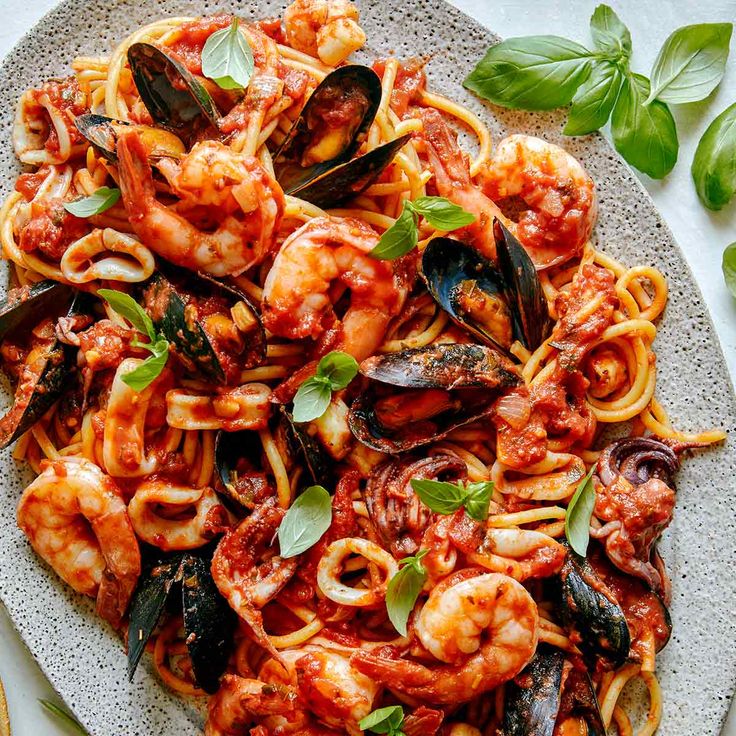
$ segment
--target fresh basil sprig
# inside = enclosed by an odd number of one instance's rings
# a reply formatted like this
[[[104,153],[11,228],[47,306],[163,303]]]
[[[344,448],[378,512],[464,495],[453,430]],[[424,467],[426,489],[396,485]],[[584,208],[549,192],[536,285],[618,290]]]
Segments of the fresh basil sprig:
[[[87,218],[91,216],[99,214],[109,209],[116,204],[121,195],[120,188],[101,187],[92,194],[72,201],[63,203],[63,207],[69,212],[79,218]]]
[[[631,56],[632,42],[630,32],[610,6],[602,4],[595,8],[590,20],[590,26],[591,36],[596,47],[601,50],[614,52],[618,58],[627,59]]]
[[[722,262],[722,270],[725,282],[732,296],[736,297],[736,241],[727,246],[723,253]]]
[[[238,28],[238,19],[234,18],[229,27],[222,29],[211,34],[204,45],[201,57],[203,75],[212,80],[220,87],[227,90],[239,90],[247,87],[254,70],[254,61],[251,49],[245,38]]]
[[[399,562],[400,569],[391,579],[387,587],[386,598],[386,607],[390,621],[399,633],[403,636],[407,636],[407,621],[427,578],[427,573],[421,561],[430,550],[420,550],[415,556],[406,557]]]
[[[489,506],[494,489],[493,481],[470,482],[465,484],[461,482],[455,483],[425,479],[411,479],[411,486],[422,502],[434,512],[445,515],[451,514],[464,507],[468,516],[479,521],[485,520],[488,516]]]
[[[133,370],[123,375],[121,380],[138,393],[146,388],[160,375],[167,363],[169,352],[169,342],[164,336],[156,332],[151,319],[141,306],[131,297],[123,292],[109,289],[99,289],[97,294],[108,302],[112,309],[129,321],[134,328],[148,338],[149,342],[145,343],[135,339],[131,342],[131,346],[144,348],[152,354]]]
[[[736,102],[714,119],[703,135],[696,150],[691,170],[697,193],[702,203],[711,210],[719,210],[731,200],[736,192]]]
[[[392,260],[404,255],[414,249],[418,242],[418,216],[424,217],[430,225],[438,230],[451,231],[468,225],[475,221],[475,216],[443,197],[425,196],[412,201],[405,199],[401,214],[393,225],[383,233],[377,245],[369,254],[375,258],[383,260]]]
[[[595,65],[589,77],[578,89],[573,98],[567,122],[563,131],[564,135],[573,136],[584,135],[594,132],[604,126],[610,117],[612,111],[620,92],[624,77],[618,65],[612,62],[601,62]]]
[[[402,706],[398,705],[385,707],[375,710],[361,720],[358,725],[362,731],[370,731],[380,734],[386,734],[389,736],[406,736],[402,730],[404,722],[404,715]]]
[[[42,699],[38,701],[43,708],[76,732],[84,736],[88,736],[88,732],[84,728],[72,715],[63,708],[48,700]]]
[[[277,533],[280,547],[280,553],[283,558],[295,557],[313,546],[329,528],[332,518],[332,509],[330,495],[324,487],[316,485],[308,488],[300,495],[296,499],[289,509],[281,522]]]
[[[333,351],[323,357],[319,362],[315,375],[303,382],[300,386],[294,398],[293,417],[295,422],[307,422],[321,417],[329,406],[333,392],[344,389],[358,373],[358,362],[350,355],[340,351]]]
[[[595,503],[595,489],[592,477],[596,467],[595,463],[578,485],[576,490],[568,505],[565,518],[565,535],[573,550],[582,557],[586,555],[589,539],[589,531],[590,521]]]

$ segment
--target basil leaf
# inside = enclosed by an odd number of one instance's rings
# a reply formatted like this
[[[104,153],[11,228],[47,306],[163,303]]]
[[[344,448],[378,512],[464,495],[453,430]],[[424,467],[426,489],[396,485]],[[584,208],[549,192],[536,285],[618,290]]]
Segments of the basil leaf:
[[[358,372],[358,364],[354,357],[342,351],[333,351],[324,356],[319,362],[316,373],[320,377],[326,379],[332,391],[344,389],[355,377]]]
[[[439,230],[450,231],[469,225],[475,221],[475,216],[443,197],[433,196],[418,197],[415,201],[407,201],[406,206],[414,212],[424,217],[431,226]]]
[[[718,115],[708,127],[697,146],[691,170],[697,193],[703,204],[711,210],[719,210],[732,199],[736,191],[736,102]]]
[[[370,253],[372,257],[383,260],[392,260],[404,255],[414,249],[418,242],[417,226],[415,216],[405,204],[404,208],[394,224],[382,234],[378,244]]]
[[[624,80],[619,96],[614,106],[611,123],[611,132],[616,149],[629,164],[655,179],[661,179],[673,168],[677,160],[679,144],[674,120],[668,107],[663,103],[656,100],[646,107],[642,104],[649,94],[649,81],[643,76],[636,74],[628,74]]]
[[[464,504],[467,515],[476,520],[483,521],[488,517],[489,506],[495,487],[493,481],[486,481],[467,484],[467,497]]]
[[[149,349],[152,354],[133,370],[123,375],[121,380],[138,393],[148,387],[161,373],[166,365],[169,353],[169,343],[165,338],[160,337],[152,347],[148,345],[142,345]]]
[[[462,507],[467,497],[466,489],[457,484],[441,481],[422,479],[411,479],[411,486],[423,503],[434,512],[445,515],[451,514]]]
[[[396,705],[394,706],[389,706],[375,710],[361,720],[358,725],[360,729],[364,731],[369,730],[378,733],[394,733],[403,726],[404,715],[402,706]]]
[[[575,552],[585,558],[588,545],[590,520],[595,502],[595,490],[592,478],[595,468],[595,463],[579,484],[573,496],[568,505],[565,518],[565,534],[569,543]]]
[[[632,50],[632,45],[630,32],[611,7],[602,4],[597,6],[590,20],[591,35],[596,46],[600,49],[606,51],[619,52],[622,57],[628,59]]]
[[[422,550],[414,557],[409,557],[400,561],[401,569],[390,579],[386,593],[386,607],[390,621],[399,633],[403,636],[407,636],[407,622],[427,578],[426,570],[421,563],[421,559],[427,554],[428,550]]]
[[[251,49],[244,36],[238,29],[238,21],[236,17],[229,27],[215,32],[209,36],[203,48],[201,56],[203,75],[212,80],[220,87],[227,90],[240,89],[247,87],[254,70],[254,61]]]
[[[61,721],[67,726],[72,728],[75,731],[84,736],[88,736],[88,732],[84,728],[72,715],[63,708],[48,700],[43,699],[39,699],[39,702],[42,707]]]
[[[736,297],[736,241],[725,248],[723,253],[722,262],[722,270],[725,282],[732,296]]]
[[[294,422],[307,422],[321,417],[327,409],[331,401],[332,391],[328,380],[317,376],[308,379],[301,384],[294,398],[293,413]]]
[[[109,289],[99,289],[97,294],[105,300],[112,308],[116,312],[128,320],[135,329],[147,336],[152,344],[156,339],[156,334],[152,321],[143,308],[132,297],[125,293],[120,291]]]
[[[590,59],[594,54],[581,45],[558,36],[542,35],[507,39],[489,48],[484,57],[464,81],[464,86],[483,98],[502,106],[516,109],[535,110],[549,110],[569,104],[581,83],[585,81],[590,71]]]
[[[618,97],[624,77],[617,65],[612,62],[602,61],[595,64],[589,77],[578,89],[572,102],[567,123],[563,131],[565,135],[571,136],[586,135],[602,128],[608,120]]]
[[[91,195],[77,199],[73,201],[63,203],[63,207],[69,212],[79,218],[86,218],[103,212],[109,209],[119,200],[121,192],[118,188],[101,187]]]
[[[297,498],[288,510],[281,523],[278,530],[278,536],[281,557],[286,558],[297,556],[311,547],[318,541],[330,526],[332,518],[332,509],[330,495],[324,487],[317,485],[308,488]]]
[[[651,90],[644,105],[648,105],[655,99],[665,102],[679,104],[701,100],[708,96],[720,82],[724,73],[733,27],[731,23],[711,23],[685,26],[674,31],[664,43],[655,61],[651,75]]]

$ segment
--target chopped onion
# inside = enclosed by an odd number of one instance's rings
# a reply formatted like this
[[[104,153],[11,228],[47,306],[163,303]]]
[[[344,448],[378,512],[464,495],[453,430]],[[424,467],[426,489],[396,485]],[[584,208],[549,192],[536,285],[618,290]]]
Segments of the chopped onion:
[[[497,401],[495,406],[497,414],[512,427],[515,429],[520,429],[526,425],[530,416],[531,409],[529,397],[516,391],[514,391],[502,397]]]

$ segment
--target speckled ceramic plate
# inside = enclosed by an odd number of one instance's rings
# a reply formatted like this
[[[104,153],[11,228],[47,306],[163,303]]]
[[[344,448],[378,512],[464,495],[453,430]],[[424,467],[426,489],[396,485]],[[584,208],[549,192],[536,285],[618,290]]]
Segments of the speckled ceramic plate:
[[[664,271],[672,294],[655,343],[658,360],[658,393],[678,427],[693,431],[718,425],[732,431],[736,423],[736,402],[717,338],[692,275],[678,246],[640,183],[602,137],[562,138],[562,115],[554,113],[535,115],[486,107],[463,89],[460,82],[496,35],[441,0],[358,0],[371,58],[393,53],[402,56],[433,54],[428,69],[431,87],[469,105],[490,124],[495,135],[525,131],[562,145],[579,158],[595,180],[600,198],[600,215],[596,233],[602,249],[627,263],[651,263]],[[5,452],[0,459],[3,491],[0,497],[0,593],[19,632],[57,690],[94,736],[181,736],[197,733],[201,719],[196,709],[169,693],[143,665],[132,684],[128,684],[122,641],[94,614],[92,602],[70,592],[33,553],[15,524],[15,508],[27,475]],[[731,499],[736,468],[736,445],[732,442],[687,460],[678,479],[678,503],[674,521],[661,547],[673,579],[673,638],[658,660],[665,705],[660,733],[669,736],[718,734],[725,718],[736,675],[736,655],[730,611],[736,596],[736,576],[733,572],[735,524]],[[0,186],[5,197],[19,171],[10,146],[10,132],[17,95],[49,77],[68,74],[71,61],[77,54],[102,55],[138,26],[165,15],[195,15],[225,9],[249,18],[280,14],[283,6],[278,0],[200,4],[170,0],[65,0],[25,36],[0,67],[0,105],[3,137],[0,146]]]

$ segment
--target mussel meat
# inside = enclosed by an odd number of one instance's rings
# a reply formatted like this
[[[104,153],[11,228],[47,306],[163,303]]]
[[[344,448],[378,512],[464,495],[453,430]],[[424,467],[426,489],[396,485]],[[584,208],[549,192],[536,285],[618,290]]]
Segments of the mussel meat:
[[[259,365],[266,359],[266,339],[260,316],[244,294],[203,274],[194,275],[169,268],[164,272],[156,272],[142,288],[142,302],[157,329],[174,345],[177,353],[187,367],[220,384],[233,385],[239,383],[242,370]]]
[[[423,254],[422,269],[429,291],[438,303],[456,323],[487,344],[508,354],[513,341],[518,341],[530,351],[535,350],[549,334],[552,326],[545,297],[533,263],[517,239],[497,220],[494,230],[496,236],[497,264],[491,263],[473,248],[451,238],[437,238],[430,241]]]
[[[215,467],[220,482],[217,489],[240,506],[250,511],[254,509],[258,502],[273,494],[272,485],[261,465],[262,448],[257,433],[247,430],[236,432],[221,431],[216,434],[214,455]]]
[[[220,113],[214,101],[203,85],[186,68],[182,63],[158,47],[148,43],[139,42],[131,45],[127,55],[132,75],[139,94],[154,122],[174,131],[180,136],[188,140],[201,130],[210,126],[217,130]]]
[[[518,385],[521,380],[513,364],[497,352],[481,345],[457,344],[439,344],[369,358],[360,365],[360,373],[371,381],[367,390],[361,393],[352,404],[348,418],[350,429],[358,440],[372,449],[393,454],[403,452],[442,438],[454,429],[491,413],[498,393]]]

